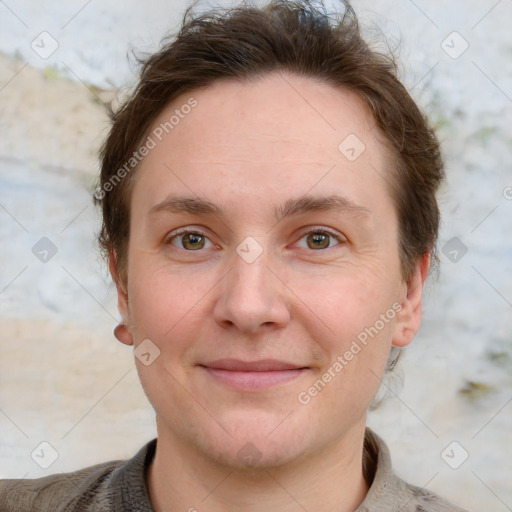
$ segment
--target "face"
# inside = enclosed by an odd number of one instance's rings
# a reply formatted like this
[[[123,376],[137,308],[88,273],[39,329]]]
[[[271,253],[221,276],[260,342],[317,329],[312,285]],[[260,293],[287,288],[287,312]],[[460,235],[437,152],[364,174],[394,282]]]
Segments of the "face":
[[[146,356],[135,361],[146,393],[156,411],[159,437],[230,466],[243,465],[245,451],[253,455],[253,465],[270,466],[298,461],[333,449],[352,433],[364,429],[366,411],[379,386],[392,344],[402,346],[410,341],[418,328],[421,305],[421,277],[406,284],[400,274],[397,215],[385,181],[391,178],[389,156],[368,110],[354,94],[301,76],[273,74],[253,82],[222,81],[178,98],[159,115],[152,128],[153,132],[193,97],[198,104],[181,118],[141,162],[132,191],[127,283],[119,286],[119,306],[134,343]]]

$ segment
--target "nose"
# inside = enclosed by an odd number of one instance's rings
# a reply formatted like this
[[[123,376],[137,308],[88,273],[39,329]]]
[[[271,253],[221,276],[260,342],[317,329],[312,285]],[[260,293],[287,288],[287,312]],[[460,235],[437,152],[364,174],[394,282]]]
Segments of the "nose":
[[[283,276],[279,276],[279,272],[269,267],[269,262],[264,251],[254,262],[247,262],[235,252],[233,256],[230,270],[220,284],[220,295],[215,305],[214,312],[215,321],[224,328],[233,326],[247,334],[253,334],[262,329],[273,329],[285,326],[290,320],[289,302],[287,296],[287,288],[283,282]]]

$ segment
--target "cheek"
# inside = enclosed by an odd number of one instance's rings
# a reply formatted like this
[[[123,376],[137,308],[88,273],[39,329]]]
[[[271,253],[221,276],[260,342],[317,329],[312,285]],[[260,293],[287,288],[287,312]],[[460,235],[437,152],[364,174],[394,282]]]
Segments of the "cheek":
[[[172,272],[168,269],[159,265],[155,259],[145,255],[135,255],[130,270],[128,282],[129,288],[131,322],[140,337],[154,337],[157,341],[172,338],[174,333],[182,331],[197,314],[201,306],[201,299],[205,297],[211,287],[207,278],[204,274],[194,276],[177,271]]]
[[[348,316],[346,321],[340,320],[337,336],[331,338],[328,344],[324,342],[323,350],[328,352],[327,362],[311,380],[310,387],[303,390],[306,394],[319,395],[314,400],[314,406],[319,414],[329,411],[327,415],[333,415],[333,422],[342,421],[348,410],[355,415],[362,414],[367,410],[379,388],[388,361],[393,325],[393,319],[386,323],[377,316],[369,315],[367,321]]]
[[[317,295],[315,304],[309,304],[312,310],[318,311],[323,324],[327,326],[323,331],[326,335],[317,339],[327,356],[327,363],[321,372],[330,372],[344,377],[333,379],[337,382],[332,387],[334,397],[348,387],[351,391],[351,401],[369,400],[377,390],[388,359],[399,304],[394,289],[397,287],[385,279],[386,274],[381,272],[378,279],[369,277],[365,279],[361,271],[358,275],[335,282],[325,293]],[[335,362],[339,363],[334,367]]]
[[[389,336],[392,322],[395,316],[393,305],[397,299],[398,285],[383,268],[369,269],[355,266],[349,269],[345,268],[343,272],[311,281],[300,279],[290,283],[297,295],[315,315],[329,337],[339,343],[341,348],[347,341],[355,338],[367,328],[372,327],[382,314],[389,313],[384,326],[379,322],[380,331]]]

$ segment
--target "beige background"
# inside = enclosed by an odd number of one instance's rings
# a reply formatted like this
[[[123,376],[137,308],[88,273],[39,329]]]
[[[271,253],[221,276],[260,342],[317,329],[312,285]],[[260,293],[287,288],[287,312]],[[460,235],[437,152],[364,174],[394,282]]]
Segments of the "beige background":
[[[138,383],[131,350],[117,342],[111,333],[119,318],[112,286],[94,245],[99,219],[89,197],[97,168],[96,153],[108,126],[104,105],[117,100],[117,89],[130,86],[134,79],[125,55],[129,46],[151,51],[167,29],[176,27],[186,3],[165,1],[43,2],[0,2],[0,324],[0,477],[34,477],[71,470],[110,459],[128,457],[155,435],[154,416]],[[512,509],[512,494],[509,483],[512,467],[512,380],[511,375],[512,333],[512,168],[510,127],[512,123],[512,36],[506,21],[512,18],[511,1],[362,1],[353,3],[366,26],[382,28],[394,48],[401,35],[402,75],[413,94],[439,128],[447,158],[448,181],[440,196],[444,217],[439,248],[455,236],[469,249],[455,264],[441,251],[441,277],[427,292],[423,327],[414,344],[406,352],[402,366],[405,385],[370,416],[370,424],[388,441],[397,472],[416,485],[428,487],[473,510],[496,512]],[[29,45],[45,30],[59,43],[56,52],[44,60]],[[455,440],[470,456],[458,469],[451,469],[440,454]],[[40,442],[50,442],[59,457],[46,470],[38,466],[30,453],[40,453]],[[58,251],[46,264],[37,259],[31,249],[43,237],[49,237]],[[465,42],[470,46],[457,58],[451,57]],[[462,456],[457,446],[453,458]]]

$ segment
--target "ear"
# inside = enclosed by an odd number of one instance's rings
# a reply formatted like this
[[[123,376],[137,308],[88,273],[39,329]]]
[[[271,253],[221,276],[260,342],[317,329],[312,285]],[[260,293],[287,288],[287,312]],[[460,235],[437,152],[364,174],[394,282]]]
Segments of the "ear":
[[[392,340],[392,345],[398,347],[406,347],[413,339],[420,328],[422,316],[422,298],[424,285],[430,265],[430,253],[425,253],[417,263],[413,275],[408,283],[404,283],[400,299],[402,308],[396,317],[395,331]]]
[[[127,284],[123,282],[119,275],[117,256],[114,250],[109,253],[109,269],[114,282],[116,284],[118,299],[118,309],[122,317],[122,323],[115,328],[114,333],[117,339],[121,342],[127,345],[133,345],[133,338],[129,329],[129,325],[130,319],[128,299]]]

